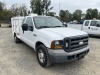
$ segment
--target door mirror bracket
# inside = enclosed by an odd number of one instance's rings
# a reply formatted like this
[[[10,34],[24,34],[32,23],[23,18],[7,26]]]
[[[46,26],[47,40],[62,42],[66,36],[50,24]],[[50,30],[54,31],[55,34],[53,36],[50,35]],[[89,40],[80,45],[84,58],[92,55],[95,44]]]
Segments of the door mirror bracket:
[[[100,27],[100,24],[95,25],[98,27]]]
[[[23,33],[25,33],[23,32],[28,30],[28,24],[24,24],[23,23],[22,27]]]

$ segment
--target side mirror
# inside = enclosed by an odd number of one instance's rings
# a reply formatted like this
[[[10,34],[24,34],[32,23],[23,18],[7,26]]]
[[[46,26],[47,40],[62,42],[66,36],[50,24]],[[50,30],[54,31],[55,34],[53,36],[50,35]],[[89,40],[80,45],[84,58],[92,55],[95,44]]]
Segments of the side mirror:
[[[33,31],[33,26],[29,26],[28,29],[31,31]]]
[[[68,25],[63,23],[63,26],[68,27]]]
[[[25,31],[29,30],[28,29],[28,24],[23,24],[22,26],[22,30]]]
[[[95,25],[98,27],[100,27],[100,24]]]

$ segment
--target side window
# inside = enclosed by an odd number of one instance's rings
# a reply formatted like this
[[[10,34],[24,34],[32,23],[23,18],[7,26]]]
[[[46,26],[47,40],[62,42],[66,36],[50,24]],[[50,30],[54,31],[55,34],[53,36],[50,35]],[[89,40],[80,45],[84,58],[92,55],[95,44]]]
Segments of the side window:
[[[32,18],[29,17],[28,19],[27,17],[26,24],[28,24],[28,29],[29,31],[33,31],[33,25]]]
[[[89,25],[89,21],[85,21],[85,26],[88,26]]]
[[[97,25],[97,21],[91,21],[90,27],[91,26],[96,26]]]

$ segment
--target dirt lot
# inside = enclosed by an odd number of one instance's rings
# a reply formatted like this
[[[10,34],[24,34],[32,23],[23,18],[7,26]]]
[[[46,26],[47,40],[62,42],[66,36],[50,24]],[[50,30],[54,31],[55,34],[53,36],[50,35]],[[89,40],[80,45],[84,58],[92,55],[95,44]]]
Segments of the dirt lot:
[[[15,44],[14,39],[13,41],[13,37],[11,33],[11,28],[0,28],[0,75],[100,75],[100,38],[95,38],[97,37],[91,38],[90,39],[90,44],[91,50],[89,54],[85,57],[85,59],[78,61],[70,63],[58,64],[56,64],[50,67],[46,68],[42,68],[38,63],[36,57],[36,55],[33,49],[28,46],[24,43],[19,44]]]

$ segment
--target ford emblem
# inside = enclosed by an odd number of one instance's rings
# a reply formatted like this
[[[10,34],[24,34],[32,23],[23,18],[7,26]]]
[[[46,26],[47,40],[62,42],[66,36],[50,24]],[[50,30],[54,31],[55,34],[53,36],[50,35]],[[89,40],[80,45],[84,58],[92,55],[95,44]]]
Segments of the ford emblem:
[[[78,43],[80,44],[78,45],[83,45],[83,41],[82,41]]]

